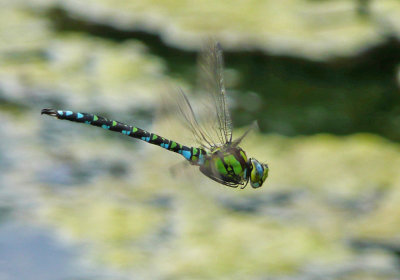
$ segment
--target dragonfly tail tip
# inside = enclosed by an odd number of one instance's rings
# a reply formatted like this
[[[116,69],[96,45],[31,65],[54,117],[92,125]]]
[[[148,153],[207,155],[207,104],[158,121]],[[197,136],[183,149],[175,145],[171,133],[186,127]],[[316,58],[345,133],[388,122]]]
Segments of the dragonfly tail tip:
[[[41,115],[45,114],[55,117],[57,115],[56,110],[47,108],[46,109],[42,109],[41,111]]]

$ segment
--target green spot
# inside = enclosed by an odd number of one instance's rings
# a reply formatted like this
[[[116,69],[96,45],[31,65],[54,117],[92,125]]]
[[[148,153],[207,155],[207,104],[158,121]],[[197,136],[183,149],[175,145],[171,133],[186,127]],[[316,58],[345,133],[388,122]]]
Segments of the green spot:
[[[198,160],[197,156],[192,156],[191,160],[194,162],[196,162]]]
[[[232,166],[233,169],[235,174],[238,175],[242,175],[240,174],[244,171],[243,170],[240,163],[234,156],[235,155],[231,155],[224,157],[224,159],[225,163],[229,166]]]
[[[193,148],[193,155],[197,155],[198,153],[198,149],[197,148]]]
[[[173,141],[171,143],[170,149],[174,149],[177,145],[177,143]]]
[[[133,134],[134,133],[138,130],[136,127],[133,127],[132,130]]]
[[[116,123],[118,122],[114,121],[112,122],[112,126],[116,126],[118,124]]]
[[[247,158],[246,154],[242,151],[240,151],[240,153],[243,158],[245,162],[247,162]]]
[[[158,136],[153,134],[152,139],[152,140],[156,140],[158,137]]]
[[[266,169],[265,167],[263,176],[262,180],[265,181],[268,176],[269,169],[267,167]]]
[[[95,115],[94,114],[93,121],[97,121],[98,119],[99,118]]]
[[[227,175],[228,173],[224,166],[224,165],[221,159],[218,158],[214,160],[215,166],[217,170],[220,174]]]

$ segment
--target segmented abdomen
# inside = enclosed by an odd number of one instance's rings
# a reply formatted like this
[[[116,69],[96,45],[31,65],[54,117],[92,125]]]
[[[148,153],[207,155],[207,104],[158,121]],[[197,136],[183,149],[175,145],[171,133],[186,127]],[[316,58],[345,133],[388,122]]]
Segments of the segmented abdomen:
[[[180,154],[193,164],[200,165],[204,162],[204,157],[206,153],[203,149],[185,146],[174,141],[165,138],[137,127],[124,124],[120,122],[106,119],[106,118],[92,114],[61,110],[47,109],[43,109],[41,113],[55,117],[59,119],[72,121],[74,122],[83,123],[103,128],[104,129],[121,133],[128,136],[148,142],[148,143],[156,145],[173,152]]]

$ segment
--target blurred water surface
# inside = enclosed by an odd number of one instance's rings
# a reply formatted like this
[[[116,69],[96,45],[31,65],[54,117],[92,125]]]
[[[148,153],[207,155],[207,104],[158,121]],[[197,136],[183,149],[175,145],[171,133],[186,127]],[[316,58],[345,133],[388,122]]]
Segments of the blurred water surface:
[[[398,65],[400,58],[399,30],[400,6],[396,0],[354,1],[223,1],[219,2],[155,1],[61,1],[39,0],[14,2],[2,0],[0,13],[0,279],[320,279],[400,279],[399,261],[400,231],[400,105]],[[48,107],[95,113],[144,128],[168,138],[190,145],[191,137],[172,119],[159,114],[163,98],[181,86],[194,101],[201,102],[201,96],[193,94],[196,83],[196,55],[209,35],[219,40],[226,51],[226,80],[237,137],[256,118],[261,130],[250,135],[242,145],[248,155],[269,163],[271,170],[269,179],[261,189],[234,190],[214,183],[192,167],[182,165],[179,156],[147,144],[87,126],[40,117],[40,109]],[[172,165],[181,167],[179,174],[170,173]]]

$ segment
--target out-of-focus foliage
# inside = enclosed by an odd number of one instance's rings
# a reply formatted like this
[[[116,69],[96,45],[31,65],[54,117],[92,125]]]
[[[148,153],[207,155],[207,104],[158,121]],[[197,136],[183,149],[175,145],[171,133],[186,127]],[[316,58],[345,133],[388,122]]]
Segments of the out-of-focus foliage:
[[[14,222],[52,228],[62,239],[82,246],[81,259],[92,264],[96,271],[108,271],[110,277],[97,277],[93,279],[306,279],[399,279],[398,259],[400,200],[400,145],[392,139],[400,139],[400,114],[398,84],[400,7],[397,1],[382,0],[338,1],[224,1],[220,2],[156,1],[3,1],[0,16],[0,222]],[[241,126],[258,118],[262,132],[273,131],[288,135],[253,133],[242,144],[247,154],[270,164],[270,176],[262,189],[234,190],[217,184],[200,174],[196,167],[179,165],[179,156],[147,144],[87,126],[64,122],[39,116],[40,108],[51,107],[94,112],[137,125],[171,139],[183,141],[185,132],[162,116],[151,125],[147,122],[155,115],[161,96],[174,87],[194,85],[196,69],[194,52],[179,49],[199,49],[204,35],[212,33],[228,51],[226,82],[237,90],[229,93],[235,124]],[[169,171],[172,166],[180,168],[175,176]],[[161,40],[144,32],[159,34]]]
[[[75,16],[89,21],[107,23],[119,29],[132,30],[143,30],[159,34],[168,44],[178,46],[182,48],[191,48],[200,49],[205,36],[214,35],[228,48],[244,48],[263,49],[273,53],[305,56],[314,59],[324,59],[339,55],[342,56],[353,55],[366,48],[377,44],[386,38],[385,30],[388,26],[393,28],[393,34],[400,35],[399,25],[400,5],[396,0],[330,0],[326,1],[292,0],[281,1],[269,0],[243,1],[238,0],[210,1],[146,1],[134,0],[126,1],[104,0],[72,1],[34,0],[45,7],[58,6]]]
[[[81,1],[58,1],[36,0],[23,5],[24,1],[18,2],[24,8],[16,14],[27,14],[26,21],[22,20],[14,30],[29,30],[29,20],[33,17],[36,27],[31,34],[41,32],[33,41],[48,45],[41,34],[54,30],[58,36],[73,32],[100,37],[125,45],[132,37],[143,39],[152,53],[165,59],[163,67],[173,76],[184,77],[193,83],[196,70],[193,52],[178,51],[170,46],[196,50],[200,50],[206,36],[211,35],[221,41],[227,56],[227,65],[234,78],[231,82],[239,92],[236,99],[238,105],[233,114],[235,123],[241,127],[258,118],[262,132],[274,132],[286,135],[309,134],[325,132],[340,134],[359,132],[377,133],[394,140],[400,140],[400,99],[399,84],[395,77],[400,59],[400,46],[398,38],[399,23],[397,19],[400,8],[397,1],[377,0],[308,1],[304,0],[280,1],[244,1],[215,4],[211,5],[206,1],[190,2],[184,1],[164,2],[123,1],[117,3],[105,0]],[[115,84],[126,76],[104,70],[102,79],[115,79],[111,88],[107,87],[92,88],[88,85],[70,83],[62,95],[71,94],[68,89],[74,92],[92,92],[97,95],[108,89],[118,95],[122,92],[137,92],[143,99],[143,94],[149,92],[137,81],[146,80],[146,71],[127,88],[120,88]],[[78,57],[84,63],[90,64],[91,56]],[[155,83],[153,91],[164,92],[158,88],[160,83]],[[99,63],[98,67],[110,69],[110,65]],[[18,43],[26,36],[15,36]],[[150,34],[158,34],[162,41]],[[87,49],[92,47],[87,41]],[[97,77],[94,70],[92,78]],[[61,80],[58,85],[66,83]],[[258,52],[248,52],[254,49]]]
[[[270,161],[271,175],[264,190],[255,191],[251,189],[239,192],[225,188],[194,172],[190,166],[181,176],[172,177],[166,168],[171,160],[171,155],[163,153],[157,148],[146,148],[146,159],[123,180],[107,176],[95,179],[95,184],[85,184],[76,189],[59,193],[45,192],[48,205],[40,217],[55,225],[60,231],[76,240],[88,240],[92,245],[92,257],[113,266],[140,272],[148,278],[167,277],[176,279],[197,278],[219,279],[224,278],[239,279],[245,276],[255,278],[267,275],[276,277],[302,270],[305,277],[315,271],[321,274],[330,273],[330,267],[333,263],[338,272],[348,266],[356,272],[369,271],[380,279],[390,279],[396,271],[385,263],[389,256],[378,250],[362,254],[351,247],[352,242],[365,239],[380,242],[396,241],[399,237],[399,224],[395,217],[400,210],[399,190],[400,178],[396,173],[400,158],[400,146],[373,135],[357,135],[345,137],[323,136],[287,138],[279,136],[260,136],[256,135],[243,145],[249,154]],[[128,146],[124,145],[118,154],[124,154]],[[351,278],[349,272],[343,274],[350,279],[362,279],[357,277]],[[102,151],[104,143],[94,148]],[[67,145],[79,153],[80,148]],[[132,158],[141,157],[135,153]],[[66,194],[70,199],[64,200]],[[363,266],[356,265],[364,262]]]
[[[11,21],[9,29],[13,30],[14,37],[6,38],[8,44],[3,46],[0,54],[3,62],[0,71],[1,86],[7,102],[12,102],[17,105],[28,105],[36,100],[48,101],[70,107],[85,107],[102,108],[106,107],[111,110],[123,109],[124,111],[134,108],[152,107],[158,95],[165,91],[165,85],[172,82],[162,74],[165,70],[161,60],[148,54],[144,45],[138,42],[130,41],[118,45],[101,39],[85,38],[76,34],[51,34],[49,29],[32,29],[35,31],[29,37],[21,36],[31,28],[32,22],[29,17],[21,21]],[[25,10],[16,8],[7,10],[7,18],[18,17]],[[44,28],[46,25],[38,19],[37,25]],[[134,92],[135,99],[130,98]]]

